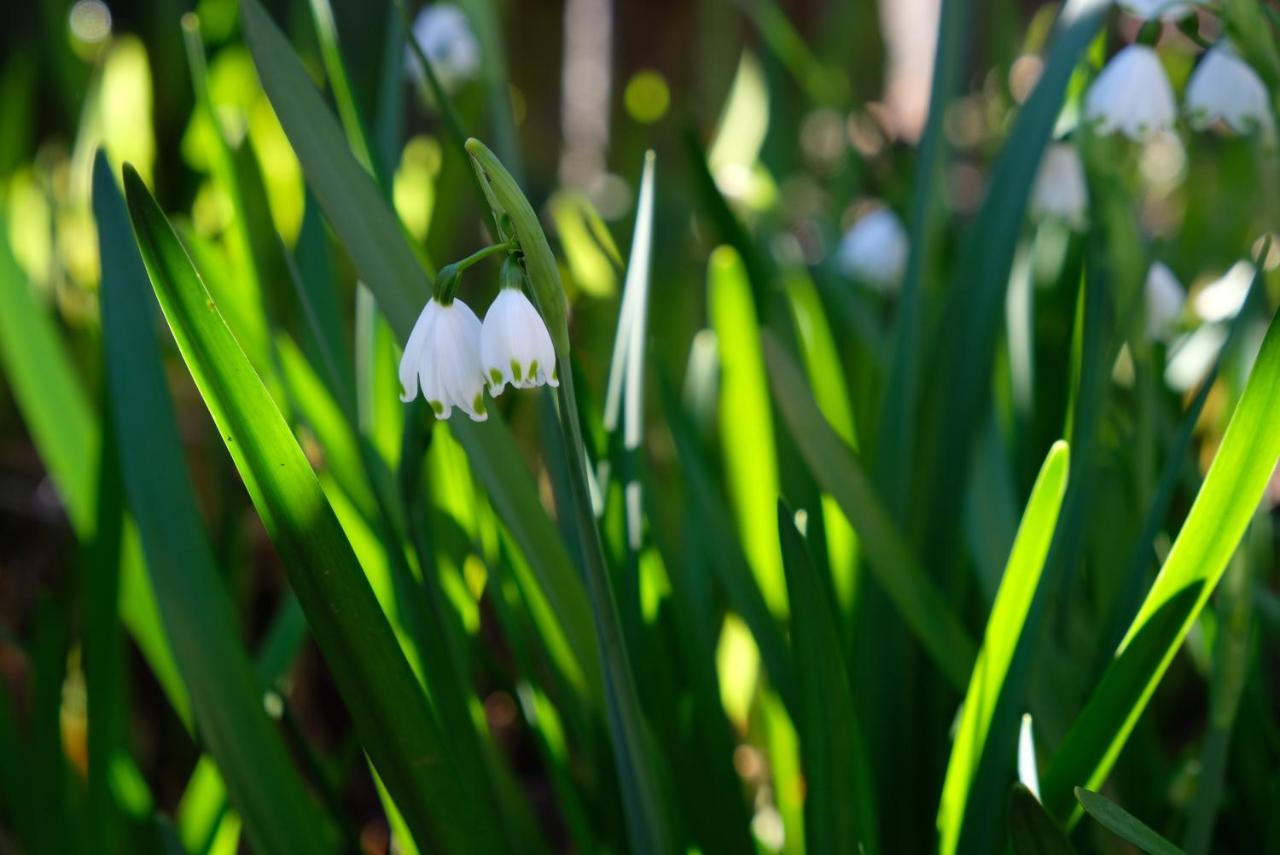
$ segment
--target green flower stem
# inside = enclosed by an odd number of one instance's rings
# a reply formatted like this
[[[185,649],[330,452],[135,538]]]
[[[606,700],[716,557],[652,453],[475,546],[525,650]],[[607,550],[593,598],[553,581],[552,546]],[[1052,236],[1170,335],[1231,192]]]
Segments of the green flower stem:
[[[508,241],[484,247],[463,259],[453,263],[459,273],[465,270],[484,259],[500,253],[510,253],[518,250],[518,245],[513,241]]]
[[[443,305],[448,306],[453,300],[461,280],[461,275],[465,270],[484,259],[500,253],[513,253],[519,250],[518,243],[510,240],[501,243],[490,245],[458,261],[445,266],[438,272],[436,284],[437,299]]]
[[[609,731],[618,772],[632,848],[638,852],[675,852],[677,842],[664,796],[661,754],[650,740],[637,691],[593,509],[586,466],[588,458],[578,419],[567,329],[567,303],[555,260],[533,209],[515,179],[490,150],[473,137],[465,144],[474,164],[478,180],[503,234],[518,243],[533,300],[548,328],[555,347],[560,385],[558,389],[560,433],[568,465],[569,503],[580,534],[585,582],[592,608],[605,683]]]
[[[580,533],[586,585],[592,606],[604,675],[611,739],[623,791],[632,848],[638,852],[675,852],[675,841],[654,768],[655,755],[648,744],[647,729],[632,672],[615,597],[605,562],[603,546],[592,507],[586,467],[587,456],[578,418],[572,370],[567,357],[559,357],[560,385],[556,391],[560,409],[560,431],[568,463],[573,510]]]

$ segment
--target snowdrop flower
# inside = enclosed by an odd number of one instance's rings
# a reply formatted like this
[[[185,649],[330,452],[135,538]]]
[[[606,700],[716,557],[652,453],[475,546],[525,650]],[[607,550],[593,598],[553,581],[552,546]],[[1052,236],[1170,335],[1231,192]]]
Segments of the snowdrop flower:
[[[1268,95],[1265,85],[1253,69],[1241,59],[1229,42],[1223,40],[1208,50],[1198,65],[1187,86],[1185,107],[1193,128],[1202,129],[1219,122],[1241,135],[1262,127],[1271,128],[1272,122]]]
[[[498,396],[509,382],[515,388],[530,388],[546,384],[554,387],[559,385],[556,369],[556,354],[545,322],[520,287],[523,276],[516,262],[509,259],[503,266],[503,288],[486,313],[481,331],[480,350],[484,376],[488,379],[490,394]]]
[[[1256,271],[1253,264],[1245,260],[1239,260],[1223,276],[1203,288],[1195,297],[1193,306],[1197,314],[1207,323],[1215,323],[1229,320],[1238,313],[1246,301]]]
[[[481,322],[467,305],[456,298],[444,305],[431,298],[416,322],[405,347],[399,368],[399,376],[402,387],[401,401],[410,402],[417,396],[418,386],[438,419],[448,419],[455,405],[476,421],[488,419],[483,396],[484,378],[480,357]]]
[[[420,11],[413,24],[413,35],[430,63],[442,86],[449,89],[477,74],[481,60],[479,44],[464,12],[452,3],[442,2],[431,4]],[[425,74],[410,46],[406,62],[417,79],[423,79]]]
[[[1160,338],[1166,335],[1181,317],[1186,297],[1184,289],[1173,272],[1164,263],[1156,262],[1150,266],[1145,284],[1145,300],[1147,331],[1149,338]]]
[[[1074,227],[1085,226],[1088,199],[1084,167],[1076,147],[1068,142],[1052,143],[1045,151],[1031,196],[1030,207],[1034,215],[1059,219]]]
[[[1144,21],[1156,18],[1166,21],[1174,21],[1185,17],[1193,11],[1200,4],[1199,0],[1187,0],[1187,2],[1177,2],[1177,0],[1118,0],[1118,5],[1127,13]]]
[[[1119,131],[1135,141],[1142,141],[1159,132],[1171,129],[1177,114],[1173,91],[1156,52],[1147,45],[1132,44],[1117,53],[1103,69],[1091,86],[1086,97],[1085,114],[1087,120],[1096,124],[1098,133],[1107,134]]]
[[[908,235],[895,214],[887,208],[878,207],[858,219],[842,238],[836,253],[836,261],[841,271],[847,276],[866,283],[882,293],[897,288],[904,270],[908,251]]]

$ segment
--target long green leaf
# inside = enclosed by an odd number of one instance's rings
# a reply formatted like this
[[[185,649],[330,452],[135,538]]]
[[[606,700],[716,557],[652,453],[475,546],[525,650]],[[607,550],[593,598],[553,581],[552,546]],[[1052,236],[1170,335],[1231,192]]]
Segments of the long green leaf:
[[[849,447],[856,451],[858,447],[857,429],[840,353],[827,320],[821,298],[811,278],[801,271],[789,271],[786,278],[786,292],[795,323],[798,347],[818,405],[827,421]],[[853,613],[857,582],[858,552],[857,536],[831,496],[822,496],[823,528],[833,585],[842,618],[847,621]]]
[[[363,280],[375,292],[380,307],[398,333],[405,338],[431,288],[374,181],[352,155],[344,135],[286,38],[255,0],[241,0],[241,12],[248,44],[263,86],[299,160],[308,183],[336,232],[340,235]]]
[[[1096,787],[1106,778],[1127,738],[1194,621],[1220,579],[1255,510],[1280,455],[1280,325],[1274,316],[1244,391],[1228,425],[1221,444],[1185,522],[1153,586],[1102,679],[1057,752],[1042,784],[1046,807],[1063,817],[1070,811],[1072,786]]]
[[[532,206],[512,175],[488,148],[474,138],[465,143],[495,218],[509,221],[511,231],[502,236],[517,239],[536,305],[548,325],[557,353],[559,421],[558,432],[567,463],[569,495],[560,497],[577,522],[584,580],[592,611],[604,682],[608,725],[631,843],[638,851],[667,850],[676,847],[678,836],[665,783],[668,779],[665,753],[652,736],[641,703],[632,660],[623,631],[619,610],[594,513],[587,468],[590,464],[581,429],[566,326],[567,302],[555,260]]]
[[[131,235],[125,206],[104,155],[99,154],[94,169],[94,197],[104,266],[102,310],[106,356],[125,486],[141,534],[160,609],[191,699],[197,725],[226,782],[229,795],[256,847],[272,852],[319,851],[333,846],[333,830],[308,796],[281,739],[263,709],[259,687],[247,655],[229,628],[238,625],[233,606],[216,568],[190,482],[154,333],[153,313],[146,274]]]
[[[350,151],[342,131],[317,92],[291,45],[254,0],[244,0],[242,7],[251,51],[266,91],[297,154],[306,178],[333,228],[347,249],[364,284],[376,295],[379,307],[400,340],[405,340],[430,288],[397,222],[375,184]],[[537,496],[536,488],[509,434],[497,423],[498,413],[491,413],[489,421],[478,425],[463,418],[450,423],[501,516],[525,552],[562,624],[571,649],[580,658],[577,670],[591,695],[599,694],[590,687],[600,685],[599,668],[592,651],[591,615],[582,582],[575,574]],[[391,780],[383,781],[394,791]]]
[[[489,495],[492,502],[537,579],[542,593],[550,603],[560,625],[559,630],[545,623],[539,625],[542,631],[563,635],[572,658],[560,660],[567,669],[566,675],[579,691],[591,698],[603,697],[599,658],[593,654],[594,640],[590,606],[584,586],[555,528],[541,507],[535,483],[517,449],[507,426],[492,417],[487,422],[470,424],[461,431],[451,422],[456,437],[465,450],[472,470]]]
[[[951,685],[957,689],[966,686],[975,657],[975,646],[941,592],[924,573],[905,540],[894,525],[857,458],[824,419],[793,359],[768,332],[762,334],[765,361],[778,407],[815,480],[834,497],[860,537],[874,576]]]
[[[1090,816],[1121,838],[1150,855],[1182,855],[1182,850],[1166,840],[1149,827],[1107,798],[1095,792],[1077,786],[1074,791],[1077,799]]]
[[[1032,183],[1061,107],[1067,84],[1082,54],[1099,29],[1110,3],[1105,0],[1072,0],[1064,5],[1057,26],[1057,34],[1035,89],[1020,109],[1015,124],[993,169],[987,194],[953,275],[933,364],[937,394],[929,394],[922,415],[923,432],[917,483],[929,485],[927,500],[915,502],[914,533],[930,532],[925,560],[951,562],[965,482],[969,474],[974,439],[985,415],[1000,325],[1004,320],[1005,297],[1019,231]],[[908,473],[896,473],[903,480]]]
[[[877,852],[875,820],[867,756],[856,714],[846,665],[840,653],[841,646],[835,614],[823,585],[812,565],[803,540],[786,505],[778,501],[777,516],[792,614],[793,651],[800,690],[798,721],[806,782],[805,844],[813,852]]]
[[[788,709],[794,711],[796,700],[795,678],[785,637],[779,624],[769,610],[738,539],[733,536],[734,526],[726,501],[718,490],[706,454],[697,441],[695,428],[676,395],[663,383],[663,400],[666,419],[675,443],[677,457],[689,495],[691,511],[702,524],[705,534],[696,545],[727,595],[729,605],[743,620],[750,630],[770,679]]]
[[[0,360],[11,389],[42,460],[60,494],[77,537],[89,544],[95,537],[95,509],[99,476],[101,435],[99,421],[49,313],[38,304],[10,250],[0,220]],[[143,567],[136,533],[126,524],[121,550],[119,607],[121,617],[179,717],[185,722],[189,720],[187,696],[162,627],[151,586]]]
[[[787,587],[780,560],[779,534],[773,522],[780,490],[774,428],[760,343],[757,313],[743,260],[733,248],[724,245],[713,251],[708,263],[708,312],[718,340],[721,371],[719,424],[728,492],[737,518],[739,536],[759,586],[772,613],[779,618],[787,616]]]
[[[1067,443],[1059,441],[1050,449],[1028,500],[986,627],[984,638],[969,684],[948,765],[939,810],[940,851],[953,854],[959,846],[968,802],[996,709],[1005,690],[1005,679],[1024,631],[1026,621],[1034,599],[1066,489],[1069,469]]]
[[[921,337],[927,297],[925,283],[934,266],[943,210],[944,168],[946,164],[946,139],[943,122],[957,88],[964,54],[963,43],[972,4],[969,0],[943,0],[938,16],[937,35],[928,112],[916,160],[911,199],[909,253],[900,292],[889,375],[884,394],[876,446],[877,465],[876,474],[892,511],[901,517],[905,509],[907,479],[900,474],[911,471],[913,446],[917,427],[913,416],[920,379]]]
[[[459,790],[457,777],[450,771],[453,755],[317,480],[289,428],[225,324],[156,202],[135,172],[126,169],[125,184],[130,213],[154,289],[183,356],[280,555],[317,642],[353,718],[361,742],[420,843],[436,840],[458,851],[485,850],[497,845],[496,828],[483,814],[484,795]]]

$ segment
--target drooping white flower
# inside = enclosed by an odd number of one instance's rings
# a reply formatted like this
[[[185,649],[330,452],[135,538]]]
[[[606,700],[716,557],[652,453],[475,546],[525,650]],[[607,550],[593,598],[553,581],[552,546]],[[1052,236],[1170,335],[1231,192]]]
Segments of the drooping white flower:
[[[484,375],[480,359],[481,322],[468,306],[456,298],[445,306],[431,298],[421,313],[405,346],[399,369],[399,376],[402,387],[401,401],[410,402],[416,397],[419,388],[438,419],[448,419],[454,407],[460,408],[476,421],[488,419],[484,399]]]
[[[1030,208],[1033,215],[1059,219],[1074,227],[1081,227],[1085,225],[1088,206],[1087,188],[1083,163],[1075,146],[1069,143],[1051,143],[1045,151],[1031,195]]]
[[[1239,260],[1218,279],[1207,285],[1195,295],[1193,306],[1196,312],[1207,323],[1215,323],[1228,320],[1235,316],[1245,304],[1256,270],[1253,264],[1246,260]]]
[[[1162,262],[1154,262],[1148,272],[1145,284],[1145,301],[1147,332],[1150,338],[1161,338],[1168,334],[1181,316],[1186,298],[1185,291],[1175,274]]]
[[[1194,11],[1195,7],[1201,5],[1200,0],[1118,0],[1118,4],[1126,13],[1143,20],[1149,20],[1157,17],[1161,20],[1170,21],[1180,20]]]
[[[443,87],[449,89],[474,76],[482,63],[479,43],[464,12],[451,2],[432,3],[420,11],[413,23],[413,34]],[[419,79],[425,79],[425,74],[411,48],[406,52],[406,62],[412,73]]]
[[[1193,127],[1203,129],[1218,122],[1238,133],[1244,134],[1260,128],[1269,128],[1273,125],[1266,87],[1255,71],[1240,57],[1228,41],[1222,40],[1207,51],[1192,75],[1186,90],[1185,110]]]
[[[1102,70],[1087,92],[1085,110],[1086,120],[1095,124],[1098,134],[1108,134],[1119,131],[1135,141],[1142,141],[1158,133],[1171,129],[1176,119],[1177,111],[1172,88],[1156,51],[1146,45],[1132,44],[1118,52]]]
[[[482,367],[492,395],[498,396],[508,383],[517,388],[530,388],[546,384],[559,386],[556,370],[556,355],[546,324],[532,303],[518,287],[503,287],[487,311],[481,331],[480,344]]]
[[[881,292],[893,291],[899,284],[904,271],[908,252],[908,237],[898,217],[888,208],[878,207],[859,218],[843,236],[836,253],[837,264],[845,275],[863,282]]]

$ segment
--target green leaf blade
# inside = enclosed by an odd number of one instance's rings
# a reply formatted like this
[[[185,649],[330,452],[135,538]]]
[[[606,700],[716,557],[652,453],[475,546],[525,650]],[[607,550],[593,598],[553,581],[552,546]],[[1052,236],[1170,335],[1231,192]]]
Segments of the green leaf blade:
[[[966,686],[976,654],[974,644],[941,592],[924,572],[872,487],[856,456],[845,446],[824,418],[808,390],[799,368],[773,336],[766,332],[761,336],[773,394],[808,467],[820,486],[834,497],[857,532],[872,573],[948,681],[956,689]]]
[[[989,619],[965,699],[944,782],[938,821],[941,836],[940,851],[948,854],[958,851],[968,802],[999,702],[1005,690],[1005,681],[1021,638],[1038,587],[1067,486],[1070,459],[1066,443],[1059,440],[1049,451],[1028,500]]]
[[[1105,779],[1129,735],[1196,618],[1214,590],[1247,527],[1280,455],[1280,325],[1274,315],[1250,376],[1197,497],[1154,584],[1097,688],[1065,737],[1042,783],[1046,806],[1063,816],[1072,811],[1072,786],[1096,787]]]
[[[798,725],[805,771],[805,844],[812,852],[876,852],[875,824],[868,758],[858,723],[846,665],[840,653],[841,645],[835,615],[786,504],[777,502],[777,518],[792,611],[793,652],[800,691]]]
[[[160,610],[190,695],[197,725],[227,784],[229,794],[256,846],[270,852],[319,851],[332,846],[333,830],[307,794],[282,741],[263,709],[257,682],[248,658],[230,629],[239,623],[214,561],[195,501],[154,335],[146,275],[129,231],[127,211],[103,154],[95,162],[94,197],[104,262],[103,321],[108,371],[126,489],[141,535]]]
[[[405,337],[430,292],[429,285],[375,182],[352,155],[341,127],[328,109],[287,39],[256,0],[242,0],[241,11],[247,42],[267,94],[303,168],[304,175],[329,220],[342,239],[365,283],[374,291],[381,309],[401,337]]]
[[[494,824],[482,815],[483,795],[460,791],[450,769],[452,753],[318,482],[291,431],[223,321],[162,212],[135,172],[127,169],[125,182],[130,214],[157,297],[182,354],[281,557],[316,640],[354,720],[358,736],[420,843],[436,840],[460,852],[498,845]]]
[[[1150,855],[1183,855],[1182,851],[1118,805],[1100,794],[1077,786],[1073,791],[1081,806],[1096,820],[1115,834]]]

